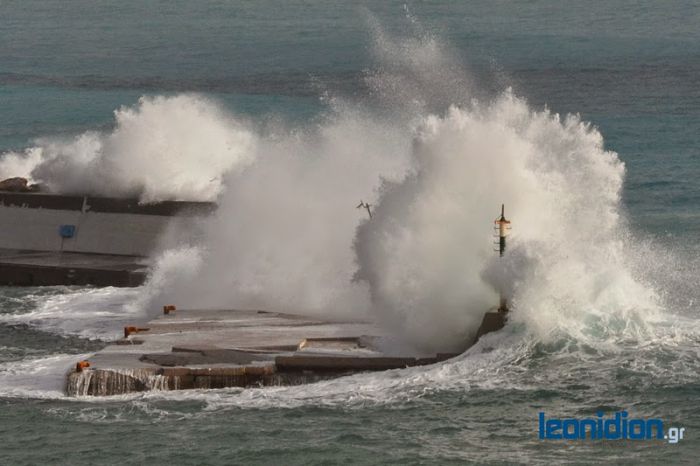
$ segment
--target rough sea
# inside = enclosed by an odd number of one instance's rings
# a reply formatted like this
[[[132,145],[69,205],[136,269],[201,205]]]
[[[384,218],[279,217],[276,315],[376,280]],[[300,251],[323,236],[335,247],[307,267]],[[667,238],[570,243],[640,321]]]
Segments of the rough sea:
[[[0,288],[0,464],[660,464],[698,464],[700,437],[700,4],[692,1],[427,1],[423,2],[233,1],[0,0],[0,178],[27,175],[59,192],[89,191],[111,195],[139,195],[144,203],[169,198],[218,200],[221,213],[203,227],[199,243],[164,246],[147,285],[134,289],[76,287]],[[287,309],[318,315],[376,316],[395,333],[420,348],[453,349],[472,335],[484,310],[497,300],[496,289],[508,294],[512,311],[507,327],[455,358],[433,366],[358,375],[304,386],[150,393],[74,400],[63,395],[64,375],[75,363],[117,339],[124,324],[145,322],[165,299],[188,306]],[[685,427],[684,440],[540,440],[538,413],[554,418],[594,418],[600,410],[608,417],[625,410],[633,418],[660,418],[666,427]],[[512,248],[501,263],[491,249],[491,227],[503,201],[513,223]],[[371,222],[353,208],[362,197],[377,206]]]

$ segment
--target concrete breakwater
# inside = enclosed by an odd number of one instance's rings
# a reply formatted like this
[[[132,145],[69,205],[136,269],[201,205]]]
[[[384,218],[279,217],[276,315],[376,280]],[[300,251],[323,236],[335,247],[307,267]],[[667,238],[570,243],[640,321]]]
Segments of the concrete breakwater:
[[[136,256],[45,251],[32,251],[0,249],[0,285],[23,286],[82,285],[129,287],[137,286],[143,283],[146,277],[149,262],[147,258]]]
[[[0,248],[18,250],[49,251],[136,256],[146,256],[150,254],[166,227],[174,222],[176,229],[178,221],[186,225],[186,218],[211,213],[216,208],[213,203],[168,201],[149,205],[140,205],[136,199],[120,199],[83,196],[70,196],[35,193],[18,193],[0,192],[0,219],[4,231],[0,238]]]
[[[159,240],[168,227],[174,231],[187,231],[193,219],[213,212],[216,207],[213,203],[169,201],[145,205],[139,204],[137,199],[121,199],[87,196],[71,196],[37,193],[0,192],[0,221],[2,228],[0,239],[0,285],[38,286],[53,285],[137,286],[143,282],[148,257],[157,246]]]
[[[389,337],[373,324],[364,322],[335,322],[295,315],[260,311],[222,310],[178,310],[170,312],[140,327],[126,327],[124,338],[109,346],[83,362],[77,362],[76,368],[67,374],[66,393],[71,396],[104,396],[151,390],[170,390],[303,384],[359,372],[385,370],[435,363],[456,356],[452,354],[424,354],[393,350]]]

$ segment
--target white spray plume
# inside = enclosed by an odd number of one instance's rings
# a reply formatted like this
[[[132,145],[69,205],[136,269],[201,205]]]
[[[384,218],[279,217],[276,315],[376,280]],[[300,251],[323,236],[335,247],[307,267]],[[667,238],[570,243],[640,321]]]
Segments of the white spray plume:
[[[356,227],[367,214],[355,208],[361,199],[373,203],[381,174],[398,179],[406,169],[404,156],[410,142],[399,128],[392,127],[346,108],[317,129],[260,138],[255,163],[240,173],[227,177],[227,190],[220,200],[218,211],[205,227],[204,264],[195,280],[173,284],[164,293],[170,299],[187,306],[252,308],[325,315],[329,317],[366,316],[369,305],[365,286],[351,283],[355,267],[352,245]]]
[[[581,337],[609,324],[633,328],[655,310],[656,297],[632,265],[637,254],[622,223],[620,194],[625,169],[614,152],[606,151],[599,131],[575,117],[534,110],[507,90],[497,97],[475,99],[467,77],[435,37],[404,40],[376,32],[377,72],[368,74],[373,103],[335,103],[326,118],[301,130],[276,129],[269,133],[254,133],[209,102],[193,96],[143,99],[136,108],[118,110],[115,130],[108,134],[88,133],[67,144],[45,144],[27,152],[33,177],[57,189],[108,187],[114,194],[138,192],[145,201],[169,197],[210,199],[219,194],[222,178],[226,186],[218,210],[203,227],[202,242],[164,253],[138,304],[146,307],[172,303],[185,307],[254,308],[338,317],[372,317],[423,350],[458,350],[470,344],[484,312],[498,303],[499,291],[510,299],[511,320],[543,335],[560,329]],[[502,202],[514,228],[505,259],[498,259],[492,248],[492,227]],[[361,199],[375,206],[372,220],[355,207]],[[18,157],[5,155],[0,173],[11,165],[20,169]]]
[[[336,115],[318,128],[272,136],[260,135],[255,164],[227,178],[227,189],[217,213],[205,228],[201,268],[196,277],[170,283],[154,301],[175,301],[187,306],[257,308],[338,317],[372,317],[422,350],[459,350],[471,341],[485,311],[497,304],[499,291],[505,293],[511,305],[512,319],[543,335],[560,328],[580,335],[592,320],[644,321],[644,313],[654,309],[655,295],[638,281],[630,266],[630,250],[620,212],[620,195],[625,169],[615,153],[605,150],[600,132],[578,118],[534,110],[508,90],[491,102],[451,108],[443,115],[425,115],[418,124],[343,107],[336,108]],[[503,202],[514,227],[507,256],[500,260],[493,250],[493,223]],[[361,198],[375,205],[372,220],[354,208]]]
[[[209,99],[195,95],[180,95],[169,97],[142,97],[135,107],[123,107],[115,111],[115,129],[106,133],[90,131],[69,140],[44,138],[37,141],[37,145],[21,153],[8,153],[0,155],[0,177],[22,176],[41,184],[50,192],[119,196],[135,196],[145,203],[167,200],[214,200],[222,190],[222,180],[227,172],[246,166],[250,161],[255,141],[251,131],[230,116]]]
[[[611,313],[654,308],[654,296],[631,275],[619,210],[624,167],[615,153],[604,150],[600,133],[573,115],[563,119],[547,111],[535,112],[508,91],[489,105],[450,109],[444,117],[428,116],[417,132],[413,154],[413,170],[401,183],[387,183],[372,221],[361,226],[355,243],[360,267],[357,277],[369,285],[374,307],[383,320],[401,329],[419,346],[457,349],[472,339],[485,310],[498,303],[497,290],[510,299],[514,320],[526,322],[532,330],[546,332],[558,327],[577,326],[582,317],[594,312]],[[505,203],[514,231],[507,256],[499,260],[493,250],[493,222],[500,212],[500,203]]]

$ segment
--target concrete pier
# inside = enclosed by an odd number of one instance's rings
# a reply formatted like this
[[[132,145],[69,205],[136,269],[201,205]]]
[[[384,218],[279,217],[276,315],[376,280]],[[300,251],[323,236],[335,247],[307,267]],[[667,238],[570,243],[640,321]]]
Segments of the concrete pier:
[[[392,350],[384,333],[369,322],[335,322],[293,315],[260,311],[218,310],[177,310],[139,327],[133,325],[124,329],[125,337],[96,354],[67,375],[66,393],[71,396],[104,396],[151,390],[170,390],[303,384],[359,372],[384,370],[436,363],[454,356],[454,354],[409,354]]]

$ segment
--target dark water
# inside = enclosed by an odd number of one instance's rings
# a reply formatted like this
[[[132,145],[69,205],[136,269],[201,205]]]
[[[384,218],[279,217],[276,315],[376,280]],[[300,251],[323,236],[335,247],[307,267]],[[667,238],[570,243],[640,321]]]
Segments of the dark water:
[[[577,113],[601,131],[606,148],[616,151],[627,168],[620,209],[629,222],[638,249],[649,249],[650,285],[665,302],[659,313],[623,313],[610,316],[598,309],[569,324],[571,329],[545,338],[528,333],[527,324],[512,325],[491,341],[439,366],[365,375],[303,387],[139,395],[95,400],[70,400],[62,396],[63,372],[75,362],[118,336],[118,329],[139,313],[127,306],[139,291],[56,288],[0,290],[0,462],[5,464],[178,463],[193,464],[464,463],[696,463],[700,425],[700,328],[697,323],[700,202],[700,7],[694,2],[479,2],[362,2],[155,2],[71,1],[57,3],[24,0],[0,3],[0,151],[21,151],[36,144],[37,138],[74,136],[87,130],[110,130],[115,108],[134,105],[142,95],[173,95],[183,92],[204,93],[231,110],[258,122],[281,120],[292,127],[312,124],[328,110],[328,94],[373,104],[365,76],[384,65],[373,53],[376,22],[389,34],[438,36],[485,96],[510,86],[536,109],[548,106],[554,113]],[[661,441],[542,441],[537,438],[537,412],[564,417],[593,417],[597,411],[628,411],[637,417],[660,417],[669,426],[686,427],[686,439],[674,445]]]

